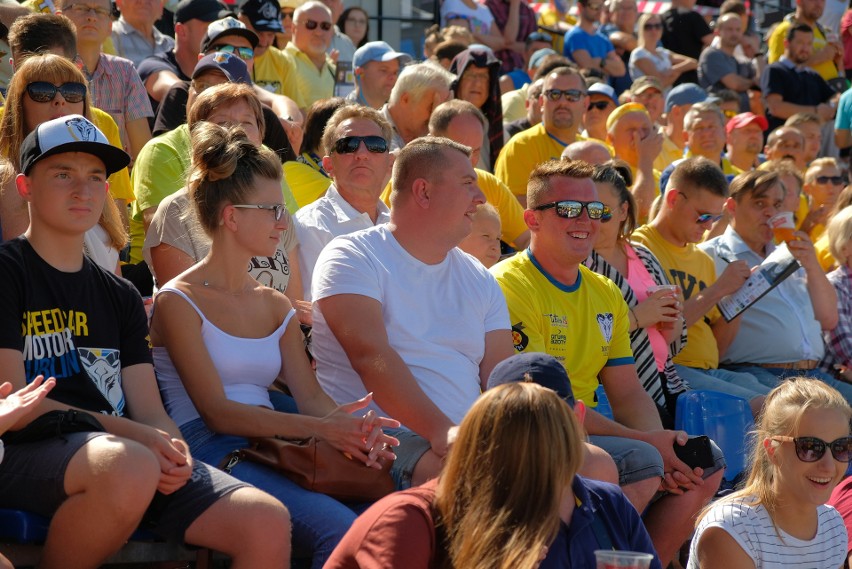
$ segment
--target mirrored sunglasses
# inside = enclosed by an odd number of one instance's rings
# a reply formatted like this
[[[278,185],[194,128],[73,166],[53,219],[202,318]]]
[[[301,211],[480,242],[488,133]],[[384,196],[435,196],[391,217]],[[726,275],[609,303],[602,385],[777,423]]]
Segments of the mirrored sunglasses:
[[[384,153],[388,151],[388,144],[386,140],[380,136],[373,135],[369,136],[356,136],[344,137],[334,142],[333,151],[339,154],[348,154],[355,153],[363,142],[369,152],[374,153]]]
[[[563,200],[540,205],[532,209],[539,211],[550,209],[554,209],[558,217],[569,219],[579,217],[584,208],[588,214],[589,218],[594,220],[609,221],[612,217],[611,211],[602,202],[596,201],[585,202],[570,200]]]
[[[567,89],[563,90],[557,89],[551,89],[544,92],[545,96],[552,101],[557,101],[563,97],[567,99],[570,102],[576,102],[582,99],[586,94],[585,92],[577,89]]]
[[[43,81],[39,81],[28,84],[26,88],[28,95],[33,102],[43,103],[52,102],[55,98],[57,93],[61,94],[66,102],[71,103],[78,103],[84,100],[86,93],[86,85],[76,82],[67,82],[57,87],[51,83]]]
[[[211,46],[208,51],[208,53],[217,52],[223,52],[233,54],[246,62],[254,58],[254,50],[249,47],[240,47],[226,44],[222,45]]]
[[[846,463],[852,461],[852,436],[841,437],[831,442],[827,442],[815,437],[800,437],[776,436],[771,438],[776,441],[783,442],[794,442],[796,454],[800,461],[805,462],[815,462],[821,459],[824,455],[827,448],[830,449],[832,455],[835,460]]]

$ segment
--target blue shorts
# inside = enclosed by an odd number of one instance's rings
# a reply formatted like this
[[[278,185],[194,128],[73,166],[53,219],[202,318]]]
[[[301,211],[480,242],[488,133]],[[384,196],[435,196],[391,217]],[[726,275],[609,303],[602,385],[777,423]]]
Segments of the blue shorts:
[[[402,428],[388,428],[382,429],[385,433],[398,439],[401,443],[393,449],[397,457],[391,469],[391,475],[394,480],[397,490],[411,488],[413,471],[423,455],[431,449],[431,444],[424,438],[410,430]]]

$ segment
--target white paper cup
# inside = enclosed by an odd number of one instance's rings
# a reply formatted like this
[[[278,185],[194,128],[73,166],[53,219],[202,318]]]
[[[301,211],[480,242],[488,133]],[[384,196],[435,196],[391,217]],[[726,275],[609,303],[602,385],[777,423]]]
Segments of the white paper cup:
[[[597,569],[648,569],[653,558],[653,555],[639,552],[625,551],[595,550]]]

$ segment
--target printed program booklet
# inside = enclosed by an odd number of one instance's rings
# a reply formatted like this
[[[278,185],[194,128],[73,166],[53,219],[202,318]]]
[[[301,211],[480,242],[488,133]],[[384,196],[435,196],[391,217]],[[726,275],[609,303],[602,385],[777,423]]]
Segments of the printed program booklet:
[[[785,243],[776,248],[758,267],[753,270],[751,275],[741,288],[736,292],[721,299],[717,306],[727,322],[731,321],[796,271],[801,265],[792,257]]]

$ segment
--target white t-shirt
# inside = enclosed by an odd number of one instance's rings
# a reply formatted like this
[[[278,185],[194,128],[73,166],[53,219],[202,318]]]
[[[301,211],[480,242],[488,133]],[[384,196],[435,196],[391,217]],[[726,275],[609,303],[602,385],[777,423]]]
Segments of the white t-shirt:
[[[770,569],[838,568],[845,562],[847,547],[847,534],[842,517],[833,507],[825,505],[818,506],[818,528],[816,536],[810,540],[802,540],[791,536],[779,528],[776,530],[768,513],[763,506],[751,506],[752,498],[740,498],[733,501],[720,501],[706,514],[697,527],[690,550],[690,557],[687,569],[698,569],[697,545],[703,532],[709,527],[718,527],[729,533],[750,557],[758,569]]]
[[[482,34],[489,34],[494,18],[490,11],[486,6],[479,3],[475,9],[470,8],[461,0],[445,0],[441,8],[441,28],[446,27],[448,20],[461,18],[467,20],[470,25],[471,32]]]
[[[323,249],[315,267],[312,285],[312,295],[315,301],[341,294],[354,294],[376,299],[381,303],[384,323],[391,347],[400,355],[424,392],[449,419],[457,424],[480,394],[479,365],[485,353],[485,334],[491,331],[510,328],[506,301],[496,281],[476,259],[456,248],[440,264],[428,265],[411,256],[395,239],[386,224],[336,238]],[[312,347],[317,363],[317,377],[324,390],[339,404],[356,400],[366,395],[367,391],[342,348],[328,327],[316,301],[313,312]],[[371,408],[387,416],[376,404]],[[373,333],[365,328],[364,334]]]
[[[657,54],[645,48],[639,48],[635,49],[631,52],[628,65],[629,76],[634,80],[646,74],[636,65],[636,61],[643,58],[651,61],[658,71],[662,72],[672,68],[672,64],[670,56],[670,51],[664,48],[657,48]]]

